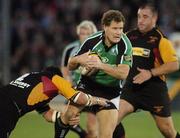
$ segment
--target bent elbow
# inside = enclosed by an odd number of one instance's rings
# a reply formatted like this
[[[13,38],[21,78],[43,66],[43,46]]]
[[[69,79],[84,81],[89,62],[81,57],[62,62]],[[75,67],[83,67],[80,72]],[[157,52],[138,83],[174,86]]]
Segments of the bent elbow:
[[[128,73],[124,74],[123,74],[121,79],[123,80],[127,79]]]
[[[70,66],[72,65],[68,63],[67,67],[70,71],[74,70],[73,66]]]
[[[127,79],[129,72],[130,69],[128,67],[124,72],[122,76],[122,80],[123,80]]]
[[[72,71],[73,70],[77,69],[78,68],[78,64],[76,63],[74,58],[70,58],[67,65],[68,69]]]
[[[127,79],[128,73],[130,72],[124,72],[122,73],[118,74],[120,75],[116,75],[118,76],[117,79],[123,80]]]
[[[79,92],[74,99],[73,102],[81,106],[85,106],[88,102],[88,98],[87,98],[86,94],[82,93],[84,92]]]

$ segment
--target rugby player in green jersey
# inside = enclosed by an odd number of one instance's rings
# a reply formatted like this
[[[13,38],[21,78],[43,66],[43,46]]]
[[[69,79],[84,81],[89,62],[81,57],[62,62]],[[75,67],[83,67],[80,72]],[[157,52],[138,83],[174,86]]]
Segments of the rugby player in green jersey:
[[[78,68],[80,65],[88,69],[86,70],[96,70],[94,74],[88,75],[84,74],[81,78],[80,82],[77,87],[77,89],[82,90],[87,93],[91,94],[95,96],[97,95],[112,101],[109,104],[109,106],[102,108],[98,106],[94,106],[91,108],[86,108],[86,110],[92,112],[96,114],[98,125],[98,138],[113,138],[113,132],[115,128],[117,123],[120,95],[122,84],[122,80],[125,80],[129,72],[129,70],[132,64],[132,49],[130,41],[127,37],[123,32],[125,21],[124,17],[120,11],[114,10],[109,10],[103,14],[102,21],[103,30],[94,34],[86,39],[86,40],[82,45],[76,55],[69,60],[68,65],[69,69],[73,70]],[[92,52],[94,56],[91,55]]]

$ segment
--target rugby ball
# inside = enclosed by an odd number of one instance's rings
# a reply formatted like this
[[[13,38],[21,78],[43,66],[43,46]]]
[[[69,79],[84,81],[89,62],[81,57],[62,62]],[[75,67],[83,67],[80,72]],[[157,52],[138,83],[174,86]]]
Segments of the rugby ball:
[[[98,70],[94,68],[88,69],[87,68],[83,66],[79,66],[79,70],[81,74],[86,76],[90,76],[96,73]]]
[[[94,74],[99,70],[95,68],[89,68],[89,69],[83,66],[79,66],[80,73],[83,75],[90,76]],[[99,57],[96,53],[92,52],[91,52],[88,57],[88,58],[92,59],[90,58],[98,58],[99,60]]]

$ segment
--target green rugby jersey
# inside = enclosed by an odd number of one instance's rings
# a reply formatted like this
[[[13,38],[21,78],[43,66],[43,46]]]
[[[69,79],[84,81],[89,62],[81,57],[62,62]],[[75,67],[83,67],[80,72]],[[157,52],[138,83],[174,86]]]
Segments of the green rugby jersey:
[[[110,65],[115,66],[119,64],[126,64],[130,66],[132,66],[132,48],[131,43],[125,34],[122,35],[120,42],[119,42],[115,44],[110,47],[107,47],[104,42],[104,32],[100,31],[101,32],[98,32],[89,37],[86,40],[81,46],[79,50],[76,55],[80,55],[84,53],[89,51],[89,50],[98,54],[102,62]],[[105,71],[99,70],[96,74],[89,76],[90,79],[95,82],[106,86],[114,87],[121,86],[120,80],[109,75],[104,72]]]

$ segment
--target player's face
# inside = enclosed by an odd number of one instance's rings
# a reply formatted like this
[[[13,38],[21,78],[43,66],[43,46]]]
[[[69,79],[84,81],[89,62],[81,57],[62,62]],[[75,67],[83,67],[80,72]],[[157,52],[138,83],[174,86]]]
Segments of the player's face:
[[[137,14],[138,18],[138,22],[137,20],[138,23],[137,23],[139,31],[143,33],[145,33],[149,31],[154,27],[155,27],[157,18],[157,15],[154,15],[150,9],[149,8],[145,8],[143,9],[139,9],[138,12],[138,16]]]
[[[123,33],[124,23],[122,22],[118,22],[112,21],[110,25],[108,26],[104,26],[105,36],[105,41],[106,45],[110,45],[109,46],[115,43],[118,43],[120,41],[122,33]]]
[[[83,43],[88,36],[92,34],[92,30],[89,28],[80,28],[79,35],[80,42]]]

